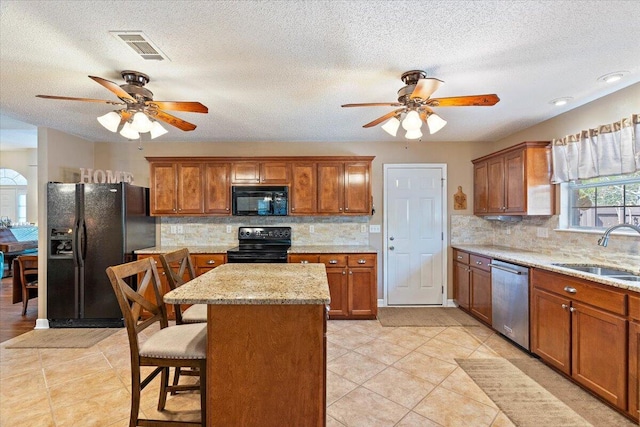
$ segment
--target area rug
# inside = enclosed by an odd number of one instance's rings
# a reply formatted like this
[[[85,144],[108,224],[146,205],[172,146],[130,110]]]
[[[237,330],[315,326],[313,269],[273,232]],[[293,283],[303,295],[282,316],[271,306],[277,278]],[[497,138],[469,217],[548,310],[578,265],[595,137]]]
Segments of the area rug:
[[[437,327],[440,326],[480,326],[479,322],[457,308],[431,307],[379,307],[377,316],[382,326],[392,327],[411,326]]]
[[[87,348],[92,346],[104,339],[123,329],[121,328],[48,328],[50,329],[33,330],[19,336],[11,340],[12,342],[5,346],[5,348]]]
[[[535,426],[633,426],[631,422],[586,393],[581,397],[587,399],[580,407],[572,408],[556,396],[548,387],[554,388],[550,383],[544,387],[506,359],[455,359],[458,364],[476,383],[499,408],[507,415],[516,426],[522,427]],[[554,372],[539,371],[536,367],[527,366],[528,369],[541,375],[558,375]]]

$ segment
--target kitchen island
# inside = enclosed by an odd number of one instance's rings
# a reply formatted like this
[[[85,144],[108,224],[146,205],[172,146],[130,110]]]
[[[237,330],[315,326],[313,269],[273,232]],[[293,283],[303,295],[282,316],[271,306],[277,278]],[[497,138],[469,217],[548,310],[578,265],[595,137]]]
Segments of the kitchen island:
[[[326,403],[326,307],[330,300],[325,266],[321,264],[225,264],[198,277],[163,296],[167,304],[208,304],[207,403],[207,426],[253,425],[268,426],[324,426]]]

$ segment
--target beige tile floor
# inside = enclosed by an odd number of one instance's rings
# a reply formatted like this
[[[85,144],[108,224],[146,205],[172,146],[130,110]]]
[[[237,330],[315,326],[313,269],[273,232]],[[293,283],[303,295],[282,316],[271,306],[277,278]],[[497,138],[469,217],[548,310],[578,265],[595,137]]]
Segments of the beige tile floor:
[[[485,327],[382,327],[378,321],[328,321],[327,374],[327,427],[422,426],[514,426],[511,422],[456,363],[454,358],[525,357],[523,353]],[[7,349],[8,340],[0,345],[0,423],[2,427],[25,426],[33,427],[62,426],[127,426],[130,400],[129,387],[130,377],[128,343],[123,329],[93,347],[84,349]],[[169,398],[166,412],[159,414],[155,410],[157,399],[157,386],[143,393],[142,410],[146,416],[187,419],[199,419],[199,401],[197,395],[182,395]]]

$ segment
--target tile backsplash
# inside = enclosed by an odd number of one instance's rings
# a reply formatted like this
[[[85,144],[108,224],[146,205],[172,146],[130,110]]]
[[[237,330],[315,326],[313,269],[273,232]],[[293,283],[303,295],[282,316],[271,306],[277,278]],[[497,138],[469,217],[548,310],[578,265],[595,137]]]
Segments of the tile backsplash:
[[[460,244],[490,244],[557,255],[560,263],[563,256],[584,257],[586,262],[604,263],[629,268],[636,270],[640,268],[640,235],[611,235],[607,248],[598,246],[597,241],[601,234],[557,231],[559,216],[535,217],[524,217],[521,222],[509,223],[494,221],[488,221],[477,216],[469,215],[451,215],[451,245]]]
[[[368,231],[369,217],[365,216],[347,217],[252,217],[248,216],[240,218],[234,217],[162,217],[160,221],[160,245],[165,246],[195,246],[228,245],[232,246],[238,244],[238,228],[242,226],[292,226],[292,245],[369,245],[369,235]],[[362,231],[363,225],[366,231]],[[227,232],[229,226],[231,231]]]

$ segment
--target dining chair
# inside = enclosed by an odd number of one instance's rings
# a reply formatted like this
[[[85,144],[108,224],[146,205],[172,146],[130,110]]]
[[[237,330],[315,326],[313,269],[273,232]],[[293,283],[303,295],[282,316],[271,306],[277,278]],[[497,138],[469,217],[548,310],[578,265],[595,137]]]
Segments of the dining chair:
[[[38,297],[38,257],[31,255],[23,255],[18,257],[17,256],[19,271],[20,269],[20,277],[22,293],[22,300],[23,306],[22,315],[25,316],[29,299]]]
[[[206,323],[196,323],[169,326],[166,308],[160,291],[158,271],[152,257],[110,267],[106,271],[115,293],[124,318],[130,349],[131,371],[131,398],[130,427],[143,426],[179,426],[183,425],[204,426],[206,421],[206,344],[207,336]],[[167,393],[190,390],[199,390],[201,401],[201,422],[175,421],[143,419],[139,418],[141,392],[159,373],[161,376],[158,410],[163,412],[167,399]],[[169,368],[185,368],[198,370],[200,379],[199,384],[179,385],[168,386]],[[143,379],[141,373],[141,367],[156,367]],[[127,283],[136,283],[137,279],[138,285],[136,290]],[[153,301],[144,298],[151,293]],[[159,330],[149,329],[152,326],[159,326]],[[143,337],[139,336],[144,331]]]
[[[160,260],[164,269],[170,289],[173,290],[196,277],[194,266],[188,248],[182,248],[182,249],[159,255]],[[183,310],[179,304],[175,304],[175,310],[176,324],[193,323],[202,323],[207,321],[207,304],[195,304],[188,307]]]

